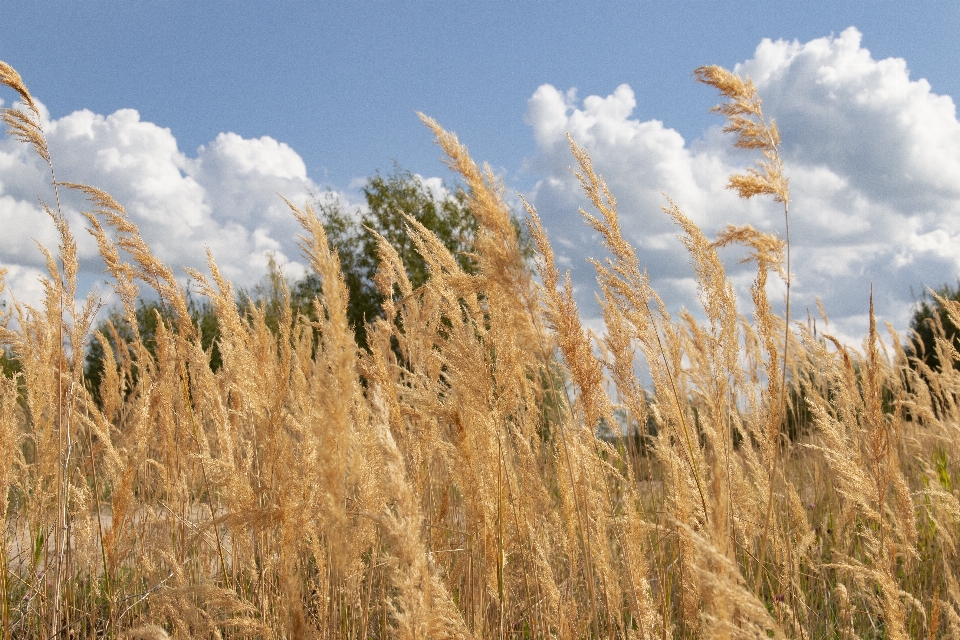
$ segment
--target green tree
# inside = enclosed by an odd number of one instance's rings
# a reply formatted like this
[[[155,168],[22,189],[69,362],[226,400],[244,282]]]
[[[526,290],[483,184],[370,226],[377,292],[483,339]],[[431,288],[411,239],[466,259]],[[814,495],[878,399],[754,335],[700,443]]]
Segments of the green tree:
[[[11,377],[22,370],[21,363],[7,347],[0,347],[0,373],[7,377]]]
[[[337,249],[349,294],[348,317],[361,347],[366,347],[365,323],[381,315],[383,298],[373,282],[379,262],[375,232],[383,235],[397,251],[404,264],[412,285],[417,288],[426,282],[430,274],[425,262],[407,233],[403,213],[408,214],[436,234],[466,272],[475,273],[475,266],[470,254],[478,224],[468,207],[466,195],[460,190],[445,198],[437,198],[417,175],[398,167],[390,176],[377,175],[362,189],[368,206],[366,211],[348,212],[337,201],[317,202],[318,213],[332,246]],[[236,302],[243,311],[251,305],[263,306],[269,328],[278,333],[284,288],[288,289],[293,313],[313,317],[313,298],[322,292],[320,279],[313,273],[288,286],[278,266],[271,257],[265,277],[250,290],[240,289]],[[221,362],[217,340],[221,331],[211,303],[188,297],[191,322],[200,329],[202,347],[211,352],[211,368],[218,370]],[[149,353],[155,354],[155,335],[161,319],[169,326],[173,325],[169,310],[156,300],[139,299],[134,313],[141,337]],[[117,352],[116,339],[129,343],[134,334],[122,311],[114,308],[95,328],[110,341],[112,349]],[[85,373],[91,389],[97,397],[104,371],[105,350],[98,340],[92,340],[86,356]],[[532,243],[518,221],[513,222],[526,258],[533,256]],[[107,320],[113,325],[116,335],[109,331]]]
[[[4,376],[11,377],[22,370],[20,362],[6,345],[0,345],[0,371]],[[0,326],[8,326],[9,316],[6,300],[0,300]],[[0,281],[0,292],[3,288],[3,284]]]
[[[925,292],[921,299],[915,306],[910,322],[910,327],[913,335],[909,338],[905,350],[910,357],[919,359],[935,371],[940,370],[941,366],[936,349],[936,337],[941,335],[950,341],[960,351],[960,329],[949,317],[943,305],[932,296]],[[944,299],[960,301],[960,280],[955,287],[945,283],[934,291],[938,296]],[[955,367],[960,368],[959,362]]]
[[[135,308],[135,316],[138,329],[145,348],[152,356],[156,356],[156,334],[162,320],[166,326],[174,330],[173,316],[169,309],[158,301],[139,298]],[[219,337],[219,325],[212,305],[204,300],[198,301],[188,294],[188,308],[193,324],[199,328],[202,347],[211,353],[211,366],[215,372],[221,365],[221,358],[217,341]],[[114,354],[118,352],[117,338],[129,345],[133,342],[134,332],[122,309],[114,308],[109,312],[107,317],[96,324],[95,331],[106,337]],[[99,398],[99,390],[105,370],[105,351],[99,339],[92,339],[85,357],[84,372],[87,383],[95,398]],[[114,327],[115,333],[110,331],[110,325]],[[135,362],[132,374],[136,375]]]
[[[414,288],[424,285],[430,275],[427,266],[406,231],[404,213],[408,215],[433,232],[455,257],[463,270],[474,274],[476,267],[470,255],[478,224],[469,209],[466,193],[459,189],[446,198],[437,198],[418,176],[406,169],[396,168],[391,175],[384,177],[378,173],[363,189],[368,210],[352,213],[344,210],[338,201],[318,202],[317,209],[331,245],[337,249],[349,294],[348,317],[361,347],[367,347],[364,323],[381,315],[382,296],[373,282],[379,263],[375,232],[383,236],[397,251],[406,268],[408,278]],[[294,306],[302,309],[309,308],[309,302],[321,289],[319,278],[313,273],[294,285],[292,294]],[[532,257],[532,244],[516,219],[515,226],[527,258]]]
[[[289,296],[294,318],[299,314],[310,316],[312,309],[312,299],[293,298],[290,285],[283,274],[273,255],[268,255],[267,272],[251,290],[240,289],[237,295],[237,302],[241,315],[248,312],[254,307],[260,308],[264,313],[264,319],[267,326],[274,335],[280,335],[280,325],[284,310],[284,296]],[[217,321],[214,314],[213,320]]]

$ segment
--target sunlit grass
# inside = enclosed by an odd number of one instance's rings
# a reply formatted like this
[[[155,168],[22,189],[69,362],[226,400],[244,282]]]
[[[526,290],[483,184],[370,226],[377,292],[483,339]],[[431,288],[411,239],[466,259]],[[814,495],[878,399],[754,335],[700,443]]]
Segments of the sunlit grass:
[[[322,287],[310,313],[295,313],[280,278],[270,306],[242,305],[211,257],[205,273],[188,270],[219,327],[217,352],[191,318],[191,303],[173,271],[156,259],[119,202],[93,187],[56,182],[38,113],[17,72],[2,64],[0,81],[19,92],[23,104],[3,114],[10,131],[49,161],[57,187],[81,192],[91,203],[87,219],[121,303],[126,332],[93,333],[98,300],[76,309],[76,243],[57,202],[48,207],[62,244],[49,258],[44,300],[36,309],[16,304],[4,312],[0,341],[9,350],[0,379],[0,491],[4,493],[0,622],[4,637],[274,637],[375,638],[952,637],[960,634],[957,539],[960,528],[959,371],[911,367],[896,335],[887,354],[872,316],[863,354],[776,314],[765,290],[769,278],[789,278],[789,238],[732,225],[710,240],[673,202],[664,202],[692,258],[704,312],[670,314],[648,282],[641,257],[621,235],[615,202],[584,149],[570,141],[579,179],[595,210],[584,215],[609,257],[596,262],[606,332],[599,345],[583,328],[569,281],[557,271],[547,233],[533,207],[527,207],[538,273],[531,273],[496,176],[476,165],[454,135],[423,118],[466,185],[468,208],[478,220],[470,271],[430,231],[409,217],[407,231],[432,273],[415,289],[396,251],[381,238],[378,286],[384,311],[365,328],[366,349],[357,345],[338,257],[312,209],[288,203],[303,229],[302,249]],[[775,127],[764,119],[753,85],[715,66],[696,71],[728,100],[720,109],[741,146],[761,152],[761,163],[730,180],[742,197],[770,195],[786,209],[790,198]],[[757,268],[750,309],[739,309],[717,247],[737,245]],[[149,348],[137,329],[140,286],[150,289],[160,304]],[[82,359],[90,340],[98,342],[106,361],[94,395]],[[943,339],[939,363],[960,360]],[[943,302],[960,320],[960,304]]]

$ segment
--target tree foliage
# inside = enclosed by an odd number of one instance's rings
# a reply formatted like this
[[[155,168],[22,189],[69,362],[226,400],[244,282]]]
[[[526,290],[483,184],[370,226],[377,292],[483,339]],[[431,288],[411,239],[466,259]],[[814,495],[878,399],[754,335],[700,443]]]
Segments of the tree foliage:
[[[0,373],[7,377],[10,377],[22,370],[20,362],[10,350],[7,346],[0,346]],[[4,300],[0,300],[0,326],[6,326],[9,316],[8,317],[7,302]],[[2,289],[2,283],[0,283],[0,289]]]
[[[365,323],[380,315],[383,299],[373,281],[379,264],[375,234],[381,234],[396,249],[406,268],[408,277],[415,288],[423,285],[430,276],[428,267],[406,231],[405,213],[436,234],[466,272],[473,273],[476,267],[470,254],[478,222],[470,211],[464,191],[458,190],[445,197],[436,196],[419,177],[406,169],[397,168],[387,176],[376,174],[363,189],[367,210],[347,211],[337,199],[315,203],[332,247],[337,249],[349,294],[348,317],[360,346],[366,347]],[[313,300],[323,289],[317,274],[310,274],[289,285],[279,267],[271,257],[265,276],[253,289],[239,291],[236,302],[243,310],[254,304],[264,309],[266,324],[277,334],[284,295],[289,295],[293,312],[316,320]],[[191,320],[200,330],[203,348],[209,352],[213,370],[220,368],[220,355],[217,341],[221,332],[214,309],[208,302],[190,297],[189,302]],[[139,299],[136,309],[136,321],[147,350],[154,356],[156,331],[162,319],[167,326],[173,326],[171,311],[156,300]],[[120,309],[114,309],[96,326],[96,332],[111,342],[111,350],[117,354],[118,341],[131,342],[134,332]],[[91,390],[98,391],[104,371],[105,350],[98,338],[92,341],[86,357],[85,372]],[[515,226],[527,258],[532,255],[532,245],[516,219]],[[16,363],[0,355],[5,370]]]
[[[379,264],[376,237],[379,233],[395,248],[406,269],[408,278],[414,288],[422,286],[430,276],[427,265],[406,231],[406,214],[434,233],[467,273],[474,273],[476,267],[470,254],[478,224],[469,209],[466,194],[461,190],[451,191],[447,197],[437,197],[417,175],[405,169],[395,168],[393,173],[385,177],[379,173],[362,189],[368,208],[353,212],[345,211],[338,200],[317,203],[318,212],[331,244],[338,252],[344,277],[349,293],[348,317],[361,348],[367,345],[364,324],[381,315],[383,297],[373,282]],[[310,274],[296,284],[293,290],[294,307],[309,308],[309,301],[320,291],[321,283],[316,275]],[[514,219],[514,225],[527,258],[532,257],[532,244],[518,221]]]
[[[936,346],[936,336],[942,336],[952,343],[955,348],[960,350],[960,329],[949,317],[945,308],[936,298],[925,292],[915,307],[910,322],[911,335],[905,348],[909,357],[918,359],[935,371],[941,370],[941,365]],[[955,287],[945,283],[934,291],[938,297],[949,300],[960,301],[960,280]],[[960,368],[959,362],[955,367]]]
[[[119,352],[120,342],[130,344],[134,338],[133,329],[121,309],[115,308],[108,313],[107,317],[97,323],[95,330],[95,339],[91,340],[85,359],[84,370],[86,381],[94,393],[94,397],[99,397],[99,389],[105,370],[105,359],[106,353],[100,338],[109,341],[111,350],[115,355]],[[152,357],[156,356],[156,334],[161,322],[174,331],[173,315],[170,309],[157,300],[139,298],[135,308],[135,316],[138,329],[145,347]],[[211,366],[215,372],[221,365],[221,358],[217,341],[219,337],[219,326],[212,305],[206,301],[188,296],[188,306],[192,323],[199,328],[203,348],[210,354]],[[131,365],[136,375],[136,362]]]

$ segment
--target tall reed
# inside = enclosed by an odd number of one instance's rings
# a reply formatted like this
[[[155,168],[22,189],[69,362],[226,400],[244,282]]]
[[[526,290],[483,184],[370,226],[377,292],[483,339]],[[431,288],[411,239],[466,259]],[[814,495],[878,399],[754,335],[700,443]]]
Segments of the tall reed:
[[[584,328],[568,276],[562,277],[538,211],[526,204],[537,253],[535,275],[525,262],[499,180],[488,167],[478,167],[456,136],[423,117],[466,189],[467,204],[478,220],[470,274],[429,229],[407,216],[407,232],[430,269],[430,280],[414,289],[396,250],[381,236],[378,285],[384,312],[366,326],[368,348],[359,348],[347,318],[347,294],[338,257],[313,209],[287,203],[303,230],[300,246],[323,287],[310,317],[296,313],[281,279],[273,306],[239,299],[210,255],[206,272],[187,270],[219,321],[219,366],[213,368],[177,274],[156,258],[121,204],[96,187],[56,181],[35,102],[15,70],[0,64],[0,82],[19,92],[21,103],[3,112],[8,129],[50,165],[52,184],[87,198],[86,220],[120,301],[125,325],[92,331],[99,300],[76,307],[76,245],[59,203],[45,208],[61,235],[57,254],[46,252],[45,298],[37,308],[15,302],[0,322],[0,340],[19,364],[0,380],[0,510],[4,522],[0,614],[4,637],[110,637],[523,638],[952,637],[960,635],[958,442],[960,371],[909,362],[893,330],[886,352],[873,313],[862,352],[777,312],[766,291],[771,276],[789,281],[789,241],[746,226],[728,226],[712,240],[670,199],[663,210],[677,225],[698,283],[703,312],[670,312],[650,284],[640,256],[623,236],[615,200],[584,148],[569,140],[577,175],[594,212],[581,211],[609,255],[595,261],[606,333],[598,339]],[[719,89],[735,144],[762,152],[760,164],[729,181],[741,196],[770,195],[786,209],[789,198],[775,125],[764,118],[753,84],[717,67],[703,67],[696,78]],[[717,248],[738,245],[756,269],[749,315],[741,310]],[[150,349],[136,327],[141,286],[161,301]],[[107,355],[97,392],[84,381],[82,357],[91,340]],[[941,363],[960,360],[942,332],[937,345]],[[959,321],[960,304],[941,301]]]

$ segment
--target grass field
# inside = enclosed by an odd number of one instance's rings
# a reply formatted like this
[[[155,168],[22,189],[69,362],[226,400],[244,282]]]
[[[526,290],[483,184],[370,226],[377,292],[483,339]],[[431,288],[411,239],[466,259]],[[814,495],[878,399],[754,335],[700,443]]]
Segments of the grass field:
[[[474,243],[476,274],[467,274],[445,247],[411,217],[408,231],[431,269],[431,280],[414,290],[392,246],[383,241],[377,284],[386,297],[382,316],[367,327],[369,350],[358,348],[346,315],[346,291],[337,259],[313,210],[289,204],[303,228],[302,249],[322,283],[312,323],[283,303],[273,331],[262,307],[242,306],[211,258],[208,273],[188,271],[218,316],[221,366],[212,369],[177,274],[155,258],[119,202],[93,187],[57,181],[33,99],[15,70],[2,64],[0,82],[19,92],[23,104],[3,112],[9,131],[48,161],[56,190],[78,190],[90,200],[87,219],[134,334],[128,342],[93,332],[97,299],[77,308],[75,237],[56,201],[47,208],[62,242],[49,256],[45,298],[37,308],[14,305],[0,324],[0,338],[15,365],[0,380],[0,510],[6,528],[0,550],[0,626],[4,637],[397,638],[960,638],[960,407],[960,371],[911,365],[896,334],[882,340],[873,316],[861,352],[788,317],[777,315],[765,289],[770,277],[789,280],[789,190],[779,153],[779,138],[751,84],[715,66],[696,70],[698,79],[717,88],[736,146],[755,150],[760,162],[729,182],[744,198],[769,196],[784,209],[782,237],[732,225],[711,240],[671,201],[664,204],[687,248],[700,288],[703,312],[670,314],[648,282],[641,257],[621,235],[615,202],[584,150],[571,140],[572,160],[594,209],[582,215],[602,239],[606,256],[595,262],[607,333],[594,340],[581,324],[570,283],[558,272],[546,231],[532,206],[527,215],[537,250],[535,275],[525,263],[498,178],[475,164],[456,137],[424,117],[465,186],[479,228]],[[756,268],[751,308],[741,310],[716,249],[735,244]],[[159,297],[172,320],[161,323],[150,350],[136,331],[135,306],[142,287]],[[93,339],[105,347],[108,363],[95,398],[84,381],[84,347]],[[960,360],[948,341],[940,340],[941,362]],[[960,304],[943,302],[960,321]]]

